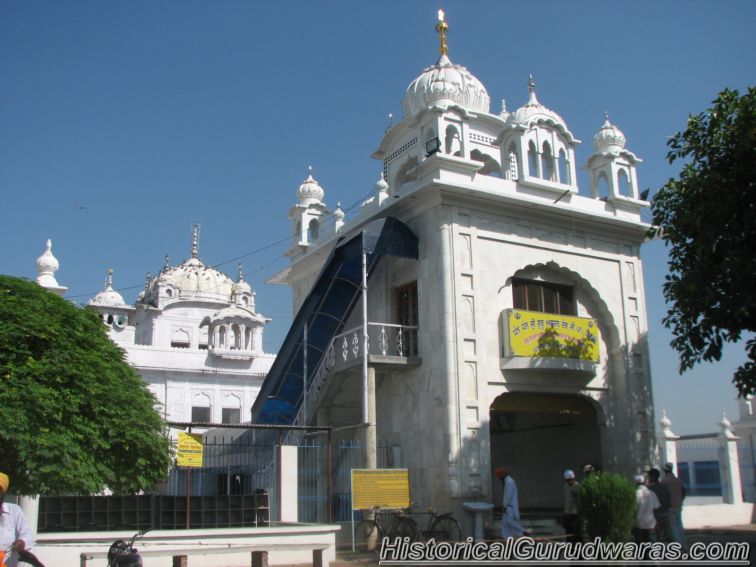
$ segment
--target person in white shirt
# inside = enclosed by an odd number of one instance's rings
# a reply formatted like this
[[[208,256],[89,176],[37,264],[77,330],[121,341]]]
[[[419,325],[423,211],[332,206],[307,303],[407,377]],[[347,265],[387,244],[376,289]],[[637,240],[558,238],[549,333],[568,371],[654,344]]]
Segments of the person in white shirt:
[[[515,538],[525,535],[530,535],[524,529],[519,522],[520,518],[518,492],[517,485],[505,467],[500,467],[495,470],[495,475],[502,480],[503,486],[501,529],[501,535],[502,539]]]
[[[18,505],[4,502],[4,497],[8,490],[10,483],[9,477],[5,473],[0,473],[0,551],[5,552],[5,567],[17,567],[19,554],[34,546],[35,542],[33,533],[28,524],[21,509]]]
[[[636,502],[637,506],[635,534],[635,541],[639,543],[644,542],[651,542],[655,541],[655,532],[656,520],[653,511],[661,506],[656,494],[648,489],[643,475],[636,475],[635,480],[637,486],[636,493]]]

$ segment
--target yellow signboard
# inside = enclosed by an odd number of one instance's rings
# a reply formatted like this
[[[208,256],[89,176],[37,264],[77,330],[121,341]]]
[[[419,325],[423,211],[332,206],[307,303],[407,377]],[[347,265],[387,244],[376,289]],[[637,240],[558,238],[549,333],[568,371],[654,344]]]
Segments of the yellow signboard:
[[[506,315],[507,324],[505,356],[573,358],[599,362],[599,331],[596,319],[514,309],[510,309]]]
[[[352,510],[367,510],[375,507],[388,508],[408,508],[410,504],[409,493],[409,478],[407,469],[352,469]]]
[[[189,433],[179,432],[178,441],[177,466],[190,467],[202,467],[203,459],[203,454],[202,435]]]

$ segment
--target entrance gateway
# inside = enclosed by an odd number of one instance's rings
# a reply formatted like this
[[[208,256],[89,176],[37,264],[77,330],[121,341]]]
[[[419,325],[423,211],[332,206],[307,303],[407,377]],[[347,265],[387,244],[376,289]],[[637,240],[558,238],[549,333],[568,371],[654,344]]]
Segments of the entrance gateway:
[[[506,393],[496,397],[490,407],[491,467],[505,466],[517,483],[521,508],[539,510],[561,509],[563,502],[562,473],[567,469],[573,469],[580,479],[580,472],[585,464],[602,465],[600,435],[596,407],[584,397],[577,395],[522,393]],[[493,502],[501,503],[501,484],[494,475],[492,479]]]

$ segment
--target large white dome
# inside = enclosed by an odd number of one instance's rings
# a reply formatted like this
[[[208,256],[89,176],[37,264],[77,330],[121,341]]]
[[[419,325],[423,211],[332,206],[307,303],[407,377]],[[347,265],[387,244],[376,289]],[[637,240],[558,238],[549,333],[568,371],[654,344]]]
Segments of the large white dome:
[[[411,116],[429,107],[436,106],[444,108],[454,105],[458,105],[469,110],[488,113],[490,106],[490,98],[483,84],[463,66],[453,64],[445,53],[435,65],[425,69],[408,87],[403,100],[403,108],[406,116]]]
[[[228,276],[219,271],[205,265],[197,257],[193,257],[178,266],[165,268],[160,274],[149,282],[144,295],[140,301],[147,304],[155,304],[159,296],[178,299],[207,299],[229,303],[236,283]]]

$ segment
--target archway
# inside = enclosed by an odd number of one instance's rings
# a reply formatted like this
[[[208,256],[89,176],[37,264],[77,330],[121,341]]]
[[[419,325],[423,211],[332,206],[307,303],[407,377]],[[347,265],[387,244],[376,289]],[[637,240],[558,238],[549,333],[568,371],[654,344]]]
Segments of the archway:
[[[492,467],[505,466],[518,484],[521,509],[558,511],[563,506],[563,485],[562,475],[565,469],[573,469],[581,480],[582,465],[590,463],[600,466],[602,461],[599,416],[596,406],[587,398],[577,395],[530,393],[506,393],[497,397],[490,406],[490,442]],[[501,485],[494,475],[492,491],[495,503],[501,502]]]

